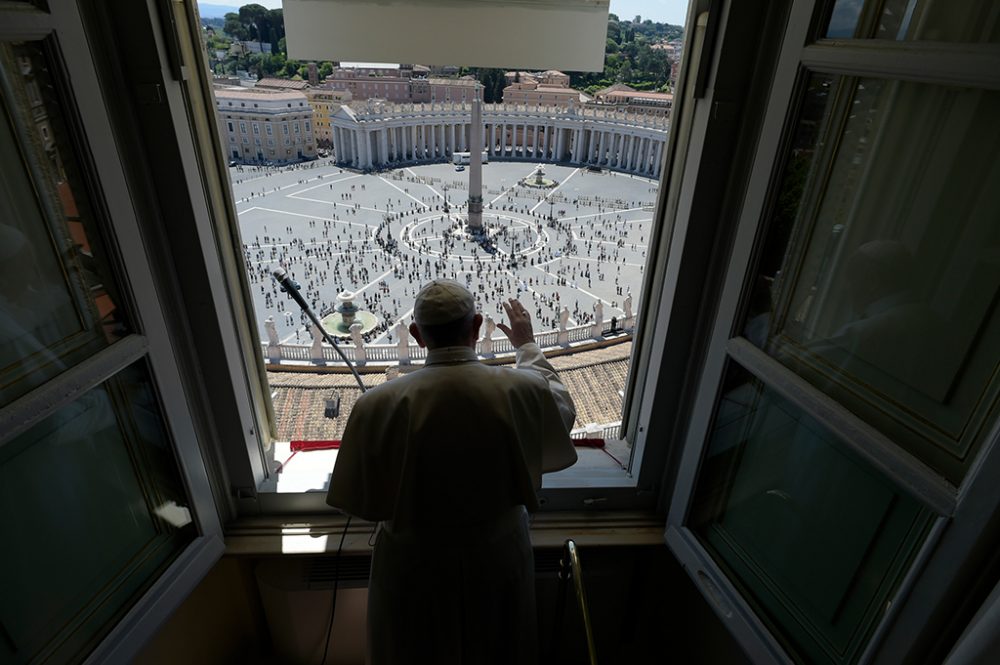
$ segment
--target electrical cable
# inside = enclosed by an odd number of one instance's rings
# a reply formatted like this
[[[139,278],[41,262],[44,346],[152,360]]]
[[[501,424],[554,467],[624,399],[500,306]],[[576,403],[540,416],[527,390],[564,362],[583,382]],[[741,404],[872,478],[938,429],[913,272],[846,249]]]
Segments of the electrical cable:
[[[317,328],[322,336],[335,350],[351,371],[362,393],[366,392],[366,387],[356,369],[337,344],[333,337],[329,335],[323,326],[299,291],[301,286],[292,279],[284,269],[279,267],[272,271],[273,278],[279,283],[281,290],[289,295],[299,306]],[[333,596],[329,623],[327,628],[321,665],[325,665],[335,617],[339,584],[339,575],[341,555],[344,543],[351,521],[352,516],[348,515],[339,543],[335,559]]]
[[[344,542],[351,520],[351,516],[348,516],[344,529],[342,532],[335,559],[333,596],[331,608],[330,619],[327,629],[324,644],[324,650],[320,665],[325,665],[327,658],[329,646],[335,614],[337,602],[337,596],[339,585],[339,571],[341,554]]]

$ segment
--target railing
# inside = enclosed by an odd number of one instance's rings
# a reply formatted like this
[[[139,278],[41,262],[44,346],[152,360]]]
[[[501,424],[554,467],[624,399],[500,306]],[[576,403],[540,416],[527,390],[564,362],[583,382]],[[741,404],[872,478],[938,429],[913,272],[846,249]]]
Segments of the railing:
[[[611,439],[621,439],[621,421],[610,423],[602,425],[594,424],[573,430],[570,434],[571,438],[576,439],[594,438]]]
[[[561,628],[568,582],[571,577],[574,583],[575,593],[583,624],[587,646],[589,665],[597,665],[597,657],[589,611],[582,576],[582,569],[576,544],[572,539],[566,539],[564,546],[563,556],[559,563],[559,582],[557,594],[557,603],[555,615],[557,630]]]
[[[621,342],[630,339],[635,325],[635,316],[615,320],[615,330],[611,330],[612,320],[605,320],[601,326],[590,323],[559,330],[544,331],[535,335],[536,342],[543,351],[572,348],[574,344],[605,340],[609,333],[621,336]],[[362,344],[360,349],[352,342],[346,341],[339,344],[340,349],[351,362],[363,365],[370,363],[390,365],[404,365],[423,361],[427,355],[427,350],[412,342],[403,347],[400,343],[374,344]],[[271,365],[285,363],[343,366],[343,361],[333,348],[327,344],[287,344],[262,342],[261,346],[265,358]],[[506,336],[491,337],[490,344],[484,338],[476,343],[476,353],[484,359],[513,354],[517,351]],[[609,434],[604,438],[615,438]]]

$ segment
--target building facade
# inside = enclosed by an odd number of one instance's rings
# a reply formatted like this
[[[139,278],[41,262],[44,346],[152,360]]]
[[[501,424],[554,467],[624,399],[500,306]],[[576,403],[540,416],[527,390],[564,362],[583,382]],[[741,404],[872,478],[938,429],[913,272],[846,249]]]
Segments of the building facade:
[[[485,144],[481,148],[493,159],[520,159],[603,167],[649,177],[659,177],[668,124],[666,117],[578,107],[493,105],[485,104],[483,110]],[[438,104],[373,104],[364,109],[342,106],[331,118],[334,149],[338,162],[346,166],[365,170],[450,159],[453,153],[470,151],[470,105],[458,103]]]
[[[617,83],[596,93],[592,104],[598,106],[632,114],[640,114],[662,116],[668,116],[672,107],[673,95],[668,93],[642,92],[622,83]]]
[[[288,163],[316,158],[316,151],[313,123],[314,112],[305,95],[300,92],[273,92],[253,89],[233,88],[216,88],[215,95],[221,137],[228,160],[243,163]]]
[[[305,93],[307,100],[313,111],[313,134],[318,147],[325,148],[332,148],[332,135],[330,118],[341,105],[350,103],[352,99],[350,92],[334,90],[323,88],[309,88]]]
[[[504,104],[523,105],[535,105],[554,106],[566,109],[572,105],[590,102],[591,98],[584,93],[568,87],[544,85],[533,82],[522,82],[511,83],[503,91],[503,100]]]

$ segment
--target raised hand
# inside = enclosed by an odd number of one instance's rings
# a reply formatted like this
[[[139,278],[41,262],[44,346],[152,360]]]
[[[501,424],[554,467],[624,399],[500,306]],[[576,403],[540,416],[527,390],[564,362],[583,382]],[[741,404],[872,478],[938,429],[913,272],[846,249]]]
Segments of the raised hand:
[[[529,312],[517,299],[510,298],[508,302],[501,302],[510,322],[509,326],[500,321],[497,326],[509,339],[514,347],[518,348],[523,344],[535,341]]]

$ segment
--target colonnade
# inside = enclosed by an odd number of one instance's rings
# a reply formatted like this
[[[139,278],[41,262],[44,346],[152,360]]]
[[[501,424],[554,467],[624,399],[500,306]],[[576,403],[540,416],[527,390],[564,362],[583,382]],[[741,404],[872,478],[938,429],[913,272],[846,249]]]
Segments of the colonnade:
[[[603,167],[649,177],[659,177],[667,133],[666,129],[659,127],[644,127],[637,119],[627,123],[571,114],[552,117],[526,116],[493,112],[484,114],[484,145],[479,148],[493,159],[519,159]],[[366,170],[391,167],[398,165],[450,159],[453,153],[470,151],[468,118],[465,114],[449,113],[436,117],[432,114],[416,113],[409,115],[336,117],[331,118],[335,158],[340,164]]]

